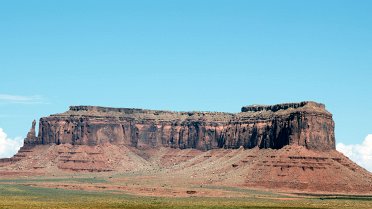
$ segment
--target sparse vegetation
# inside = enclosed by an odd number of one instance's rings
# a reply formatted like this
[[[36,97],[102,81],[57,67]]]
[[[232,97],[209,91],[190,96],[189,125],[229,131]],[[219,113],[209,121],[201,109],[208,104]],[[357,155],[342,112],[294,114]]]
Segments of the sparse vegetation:
[[[95,191],[73,190],[54,188],[44,188],[36,187],[24,184],[25,180],[16,183],[4,182],[0,183],[0,208],[97,208],[131,208],[135,209],[148,208],[211,208],[215,209],[224,208],[244,208],[248,209],[252,208],[267,209],[296,208],[302,209],[319,208],[331,208],[344,209],[349,208],[368,209],[372,207],[372,197],[354,198],[316,197],[310,196],[308,197],[279,195],[273,193],[250,190],[243,191],[252,194],[251,198],[236,197],[232,198],[224,197],[197,197],[193,196],[185,197],[151,197],[130,195],[123,193],[119,193],[116,191]]]

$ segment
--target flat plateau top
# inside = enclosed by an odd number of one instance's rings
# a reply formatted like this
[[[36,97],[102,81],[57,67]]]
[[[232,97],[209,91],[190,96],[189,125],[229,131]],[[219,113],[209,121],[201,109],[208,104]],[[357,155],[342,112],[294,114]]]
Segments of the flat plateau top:
[[[63,113],[50,115],[56,117],[118,117],[138,119],[169,121],[176,120],[184,121],[185,120],[194,120],[209,121],[222,122],[251,119],[266,119],[288,115],[292,113],[303,112],[321,114],[329,117],[333,116],[325,108],[324,104],[308,101],[296,103],[287,103],[272,105],[255,105],[245,106],[241,108],[241,112],[237,113],[216,112],[200,111],[177,112],[173,111],[154,110],[131,108],[118,108],[94,106],[70,106],[69,110]]]

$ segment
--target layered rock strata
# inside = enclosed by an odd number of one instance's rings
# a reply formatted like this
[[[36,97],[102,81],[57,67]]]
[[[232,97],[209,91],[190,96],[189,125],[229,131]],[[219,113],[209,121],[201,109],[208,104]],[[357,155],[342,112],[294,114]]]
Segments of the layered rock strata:
[[[178,112],[150,110],[127,108],[115,108],[91,106],[71,106],[67,112],[40,118],[38,136],[35,135],[34,123],[25,141],[25,145],[69,144],[76,145],[96,145],[108,143],[116,145],[127,145],[133,147],[156,147],[160,146],[183,149],[192,148],[200,150],[208,150],[222,148],[236,148],[243,147],[247,149],[254,148],[266,148],[279,149],[287,145],[298,145],[313,150],[331,150],[335,148],[334,124],[331,113],[326,110],[323,104],[312,102],[302,102],[298,103],[290,103],[267,106],[257,105],[242,107],[240,113],[202,112]]]

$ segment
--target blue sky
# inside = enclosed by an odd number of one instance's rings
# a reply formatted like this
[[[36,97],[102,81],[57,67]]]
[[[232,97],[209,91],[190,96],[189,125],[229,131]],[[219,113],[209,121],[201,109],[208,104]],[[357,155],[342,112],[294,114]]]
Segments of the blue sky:
[[[241,106],[251,104],[270,104],[311,100],[325,103],[329,111],[333,113],[336,126],[336,140],[345,144],[357,144],[362,142],[367,135],[372,133],[372,95],[372,1],[317,0],[307,1],[287,0],[227,1],[160,1],[15,1],[0,2],[0,126],[10,138],[26,135],[33,119],[67,110],[69,105],[94,105],[175,110],[200,110],[238,112]]]

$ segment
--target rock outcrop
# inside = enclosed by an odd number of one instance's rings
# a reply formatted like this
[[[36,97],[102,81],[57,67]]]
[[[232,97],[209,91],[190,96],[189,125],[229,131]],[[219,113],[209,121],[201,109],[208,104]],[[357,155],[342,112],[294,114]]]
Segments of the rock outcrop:
[[[36,133],[35,129],[36,125],[36,120],[33,120],[32,125],[27,135],[26,140],[27,141],[32,143],[36,143],[37,141]]]
[[[35,137],[34,124],[25,141],[25,145],[52,144],[93,145],[108,143],[119,145],[128,145],[134,147],[143,146],[156,147],[161,146],[184,149],[191,148],[202,150],[208,150],[222,148],[237,148],[242,147],[249,149],[253,147],[279,149],[287,145],[298,145],[315,150],[330,150],[335,148],[334,124],[332,117],[323,104],[312,102],[303,102],[299,103],[291,103],[268,106],[256,105],[243,107],[241,112],[236,114],[215,112],[181,112],[161,111],[126,108],[114,108],[91,106],[71,106],[67,112],[46,117],[40,119],[38,137]]]

